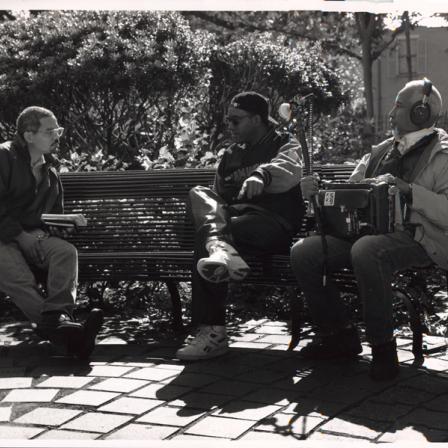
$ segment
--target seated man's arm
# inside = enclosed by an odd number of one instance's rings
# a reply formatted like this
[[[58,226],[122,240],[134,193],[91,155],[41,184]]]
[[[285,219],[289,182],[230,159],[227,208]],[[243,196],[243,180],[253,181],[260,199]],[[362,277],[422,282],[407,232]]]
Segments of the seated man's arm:
[[[440,228],[448,231],[448,152],[444,152],[437,155],[431,164],[433,171],[433,177],[434,187],[430,190],[415,183],[412,184],[412,202],[411,206],[412,210],[422,215],[431,222]]]
[[[264,186],[264,192],[273,194],[285,192],[298,185],[302,176],[302,162],[300,145],[296,141],[292,140],[280,148],[276,156],[268,163],[260,165],[252,174],[258,176],[263,180]]]
[[[370,153],[366,153],[360,160],[348,180],[348,182],[354,183],[361,182],[365,177],[366,170],[370,159]]]
[[[226,169],[226,165],[228,154],[225,150],[220,161],[217,168],[214,180],[213,190],[226,202],[231,203],[235,198],[238,192],[238,186],[232,181],[226,181],[224,174]]]
[[[6,155],[0,153],[0,240],[5,243],[13,241],[15,237],[22,233],[23,229],[19,221],[11,216],[9,212],[8,199],[9,192],[7,187],[8,183],[9,174],[7,171],[9,168],[9,162]]]

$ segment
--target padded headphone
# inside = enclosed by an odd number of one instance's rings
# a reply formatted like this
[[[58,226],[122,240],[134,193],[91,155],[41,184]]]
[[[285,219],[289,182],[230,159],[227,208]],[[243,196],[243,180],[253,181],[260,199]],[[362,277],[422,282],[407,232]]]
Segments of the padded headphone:
[[[431,115],[431,108],[428,102],[428,100],[432,90],[432,82],[424,77],[423,96],[422,100],[415,103],[413,105],[410,112],[410,119],[413,124],[420,127],[426,123],[430,119]]]

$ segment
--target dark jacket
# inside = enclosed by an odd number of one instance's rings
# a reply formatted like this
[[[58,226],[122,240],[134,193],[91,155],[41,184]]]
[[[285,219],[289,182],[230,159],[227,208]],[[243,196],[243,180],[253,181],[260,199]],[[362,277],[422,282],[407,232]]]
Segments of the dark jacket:
[[[229,204],[240,207],[255,208],[266,212],[275,217],[288,231],[295,233],[298,229],[304,213],[304,207],[299,184],[302,174],[302,164],[301,149],[299,143],[287,133],[279,133],[272,128],[258,143],[253,146],[238,144],[231,144],[225,151],[218,167],[215,182],[215,191]],[[237,196],[245,180],[254,173],[263,179],[265,186],[262,194],[249,200],[245,198],[238,201]]]
[[[38,187],[31,169],[30,156],[27,148],[15,141],[0,144],[0,240],[5,243],[10,242],[23,231],[44,227],[41,218],[42,213],[63,213],[63,192],[61,183],[57,172],[53,165],[54,159],[46,154],[42,181]]]

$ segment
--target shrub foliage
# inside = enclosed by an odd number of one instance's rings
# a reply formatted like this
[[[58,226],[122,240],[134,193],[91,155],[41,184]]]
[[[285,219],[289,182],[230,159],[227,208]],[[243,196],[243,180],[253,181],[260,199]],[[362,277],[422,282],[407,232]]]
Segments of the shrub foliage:
[[[161,168],[169,166],[195,166],[215,163],[218,145],[225,137],[224,116],[228,100],[238,91],[252,89],[264,94],[272,100],[274,112],[281,100],[314,92],[317,113],[334,113],[346,98],[335,70],[328,68],[319,45],[289,49],[268,34],[255,38],[247,37],[225,45],[218,45],[216,38],[207,31],[192,31],[185,19],[176,12],[82,11],[46,11],[38,14],[0,23],[0,132],[3,140],[12,137],[16,115],[26,106],[38,104],[53,110],[67,131],[62,143],[61,155],[67,168],[77,170],[86,169]]]

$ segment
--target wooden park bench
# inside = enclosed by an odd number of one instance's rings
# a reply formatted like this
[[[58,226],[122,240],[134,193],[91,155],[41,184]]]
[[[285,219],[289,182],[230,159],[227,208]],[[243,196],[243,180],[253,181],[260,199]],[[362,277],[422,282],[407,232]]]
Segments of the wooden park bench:
[[[164,169],[147,171],[115,171],[63,173],[61,177],[65,192],[65,213],[82,213],[88,218],[88,226],[70,238],[79,250],[80,280],[90,281],[119,280],[161,281],[166,283],[172,300],[173,324],[176,329],[182,328],[182,311],[180,297],[177,286],[179,281],[190,281],[193,268],[193,251],[194,231],[186,212],[186,201],[189,189],[197,185],[212,186],[215,171],[211,169]],[[297,285],[290,268],[289,254],[280,254],[262,259],[251,258],[247,260],[252,270],[244,282],[253,284],[283,286],[296,289]],[[353,165],[318,166],[315,170],[323,179],[332,181],[345,180],[353,170]],[[408,303],[411,311],[411,325],[414,332],[415,354],[421,353],[421,335],[424,328],[420,319],[421,309]],[[335,277],[341,289],[356,291],[353,275],[348,272],[340,272]],[[307,235],[310,223],[305,219],[301,230],[296,238]],[[298,333],[299,322],[296,318],[293,322],[293,333]],[[295,310],[300,302],[294,293],[293,306]]]

